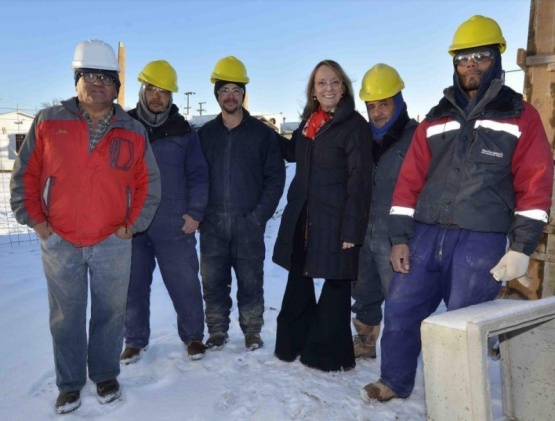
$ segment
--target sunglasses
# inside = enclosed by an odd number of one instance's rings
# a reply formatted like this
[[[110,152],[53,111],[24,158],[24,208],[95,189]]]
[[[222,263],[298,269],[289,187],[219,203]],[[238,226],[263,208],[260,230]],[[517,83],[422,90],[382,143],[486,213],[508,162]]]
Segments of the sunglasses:
[[[463,53],[457,54],[454,58],[454,62],[456,66],[460,65],[465,66],[469,64],[471,60],[478,65],[489,60],[493,60],[493,52],[489,50],[484,50],[482,51],[476,51],[467,53]]]

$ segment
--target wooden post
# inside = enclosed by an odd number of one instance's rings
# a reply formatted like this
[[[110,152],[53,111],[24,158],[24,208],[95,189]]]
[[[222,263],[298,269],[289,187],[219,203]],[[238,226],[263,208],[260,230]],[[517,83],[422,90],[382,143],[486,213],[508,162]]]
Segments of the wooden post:
[[[120,68],[119,78],[120,78],[121,85],[117,99],[117,103],[125,109],[125,75],[126,51],[124,46],[122,42],[119,42],[118,47],[118,61]]]
[[[555,1],[549,0],[531,0],[530,18],[529,25],[527,50],[519,49],[517,56],[517,64],[525,71],[524,92],[524,98],[538,110],[545,128],[549,141],[553,149],[555,142]],[[509,291],[524,298],[531,299],[543,298],[555,295],[555,205],[552,201],[549,221],[538,247],[531,257],[529,272],[533,278],[530,288],[525,288],[516,281],[509,282],[508,287]]]

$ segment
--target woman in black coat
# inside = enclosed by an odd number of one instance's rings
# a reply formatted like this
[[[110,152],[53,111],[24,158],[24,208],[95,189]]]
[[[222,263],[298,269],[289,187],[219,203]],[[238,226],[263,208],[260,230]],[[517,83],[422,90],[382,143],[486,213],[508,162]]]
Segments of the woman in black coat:
[[[349,370],[355,366],[350,320],[351,312],[351,283],[357,276],[360,247],[363,243],[368,220],[372,183],[373,161],[371,155],[371,136],[368,123],[354,108],[353,92],[351,82],[339,64],[331,60],[324,60],[315,67],[310,76],[307,88],[307,102],[303,114],[303,120],[290,141],[282,145],[282,152],[287,160],[296,163],[296,173],[288,192],[288,202],[284,211],[274,250],[273,261],[290,271],[280,313],[277,319],[277,333],[275,355],[283,361],[294,361],[300,354],[300,361],[305,365],[325,371]],[[325,278],[318,303],[316,299],[313,278]]]

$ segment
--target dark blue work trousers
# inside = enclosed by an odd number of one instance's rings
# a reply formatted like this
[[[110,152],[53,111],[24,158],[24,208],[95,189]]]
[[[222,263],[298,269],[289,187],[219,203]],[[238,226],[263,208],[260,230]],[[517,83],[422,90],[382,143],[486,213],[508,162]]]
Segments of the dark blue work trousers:
[[[455,310],[495,299],[499,292],[501,286],[489,272],[505,253],[507,244],[506,235],[502,233],[489,233],[447,228],[416,223],[415,236],[410,240],[410,274],[395,273],[385,304],[384,329],[381,341],[381,379],[400,397],[408,397],[414,386],[418,359],[421,349],[421,338],[420,329],[422,321],[436,311],[442,299],[445,303],[448,311]]]
[[[259,333],[263,324],[264,300],[263,280],[264,276],[263,268],[265,253],[264,233],[265,227],[258,224],[251,214],[227,213],[208,213],[202,223],[200,232],[201,270],[205,307],[206,323],[210,334],[218,332],[227,332],[229,328],[232,303],[231,295],[232,275],[232,268],[235,273],[237,281],[237,303],[240,327],[244,333]]]
[[[153,274],[157,261],[159,266],[161,275],[177,314],[177,328],[180,339],[186,344],[191,340],[203,340],[204,328],[204,319],[202,294],[199,276],[199,263],[196,248],[196,239],[194,234],[185,234],[178,229],[180,225],[176,223],[173,232],[166,229],[161,229],[155,224],[145,233],[136,234],[133,239],[131,273],[128,294],[125,327],[125,339],[126,345],[135,348],[143,348],[148,345],[150,334],[150,296]]]

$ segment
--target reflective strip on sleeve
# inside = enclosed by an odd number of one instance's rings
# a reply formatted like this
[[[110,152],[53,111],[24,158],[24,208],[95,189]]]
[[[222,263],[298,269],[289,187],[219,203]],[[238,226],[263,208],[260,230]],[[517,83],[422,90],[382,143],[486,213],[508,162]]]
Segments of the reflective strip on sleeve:
[[[440,124],[428,127],[426,131],[426,134],[427,138],[436,135],[451,131],[460,129],[461,125],[459,122],[453,121],[451,121],[444,124]]]
[[[512,135],[518,138],[522,135],[518,125],[490,120],[476,120],[475,128],[482,127],[497,131],[501,131]]]
[[[542,210],[536,209],[535,210],[519,211],[515,212],[516,215],[520,215],[528,218],[540,221],[547,223],[548,221],[548,216],[546,212]]]
[[[412,208],[403,207],[397,206],[393,206],[390,210],[390,215],[396,215],[413,217],[415,212],[416,211]]]

